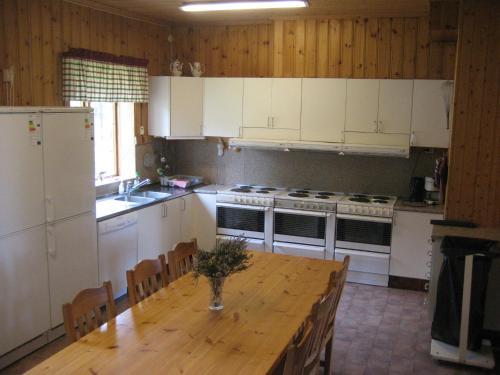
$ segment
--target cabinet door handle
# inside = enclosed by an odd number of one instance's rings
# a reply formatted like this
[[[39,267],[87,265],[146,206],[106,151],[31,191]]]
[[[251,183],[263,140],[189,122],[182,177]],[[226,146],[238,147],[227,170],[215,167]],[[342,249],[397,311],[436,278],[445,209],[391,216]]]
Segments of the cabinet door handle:
[[[164,208],[164,216],[165,218],[168,217],[168,207],[165,203]]]
[[[377,132],[378,132],[378,127],[377,120],[375,120],[373,121],[374,125],[374,131]]]
[[[182,204],[182,206],[181,210],[184,211],[185,211],[186,207],[186,203],[185,199],[181,198]]]
[[[276,118],[272,117],[271,118],[271,127],[275,128],[273,127],[275,127],[274,120]]]
[[[378,132],[382,132],[383,131],[382,128],[382,121],[378,121],[379,125],[378,128]]]
[[[52,225],[48,225],[47,228],[47,251],[49,255],[49,256],[54,257],[56,256],[56,242],[54,236],[53,230],[53,226]]]
[[[267,126],[270,127],[270,116],[268,116],[267,119]]]

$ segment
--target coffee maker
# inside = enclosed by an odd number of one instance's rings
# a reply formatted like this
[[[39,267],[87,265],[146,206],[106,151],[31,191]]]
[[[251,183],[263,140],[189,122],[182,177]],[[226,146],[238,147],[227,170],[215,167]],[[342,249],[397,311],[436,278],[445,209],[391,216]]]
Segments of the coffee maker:
[[[425,181],[424,177],[411,177],[410,184],[410,190],[409,201],[412,202],[423,202],[425,198]]]

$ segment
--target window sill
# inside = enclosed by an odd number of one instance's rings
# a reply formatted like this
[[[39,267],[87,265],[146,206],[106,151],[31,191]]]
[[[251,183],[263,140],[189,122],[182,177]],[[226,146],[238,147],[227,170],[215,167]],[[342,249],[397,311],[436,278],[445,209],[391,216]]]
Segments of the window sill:
[[[112,177],[108,177],[101,180],[97,179],[96,181],[95,179],[95,186],[97,187],[106,186],[118,183],[121,181],[125,181],[130,180],[134,178],[133,176],[114,176]]]
[[[108,177],[101,180],[99,179],[95,180],[95,185],[96,187],[110,185],[121,181],[123,179],[119,176],[114,176],[112,177]]]

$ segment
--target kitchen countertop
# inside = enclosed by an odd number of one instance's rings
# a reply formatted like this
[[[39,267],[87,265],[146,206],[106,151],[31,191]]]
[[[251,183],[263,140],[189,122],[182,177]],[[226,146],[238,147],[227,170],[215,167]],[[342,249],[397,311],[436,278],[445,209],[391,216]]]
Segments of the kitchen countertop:
[[[500,228],[491,228],[481,227],[473,228],[459,227],[449,226],[433,225],[432,238],[435,238],[449,236],[461,237],[481,239],[489,240],[494,241],[500,241]]]
[[[97,222],[105,220],[131,212],[135,211],[166,201],[188,195],[194,192],[195,190],[203,188],[203,185],[200,185],[184,189],[180,188],[174,188],[162,186],[159,184],[152,184],[142,188],[138,191],[149,191],[167,193],[172,195],[162,199],[155,199],[154,201],[129,207],[124,207],[124,205],[118,204],[114,204],[114,198],[120,195],[116,194],[112,194],[97,198],[96,203],[96,218]],[[110,202],[108,204],[103,202]]]
[[[195,187],[193,188],[193,192],[198,193],[212,194],[216,194],[219,189],[219,191],[228,188],[228,186],[224,185],[210,184],[212,185],[206,185],[199,187]]]
[[[394,210],[401,211],[418,212],[423,213],[440,214],[444,214],[444,205],[428,205],[424,203],[409,202],[399,197],[394,207]]]

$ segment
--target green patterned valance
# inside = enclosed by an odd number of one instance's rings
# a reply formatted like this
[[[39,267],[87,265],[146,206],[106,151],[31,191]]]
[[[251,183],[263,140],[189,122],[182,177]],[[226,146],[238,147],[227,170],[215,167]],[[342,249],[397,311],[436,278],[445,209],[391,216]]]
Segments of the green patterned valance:
[[[148,102],[148,83],[147,60],[98,52],[82,49],[71,49],[67,52],[62,54],[62,84],[63,100],[68,101],[121,102]]]

